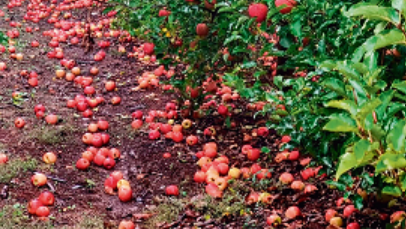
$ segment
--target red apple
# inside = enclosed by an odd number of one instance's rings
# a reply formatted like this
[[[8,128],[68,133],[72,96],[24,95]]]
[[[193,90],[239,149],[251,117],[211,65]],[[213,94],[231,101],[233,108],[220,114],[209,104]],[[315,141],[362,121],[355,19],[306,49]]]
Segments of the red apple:
[[[169,195],[178,196],[179,194],[179,190],[177,186],[175,185],[170,185],[166,187],[165,191],[166,195],[171,196]]]
[[[118,229],[135,229],[135,224],[131,221],[124,220],[120,222]]]
[[[44,174],[40,173],[36,173],[36,174],[32,176],[31,180],[33,185],[40,187],[41,186],[45,185],[47,182],[47,178]]]
[[[40,194],[39,198],[38,198],[41,203],[46,206],[50,206],[54,204],[55,198],[53,194],[54,193],[52,193],[48,191],[45,191]]]
[[[268,7],[265,4],[261,3],[254,3],[250,5],[248,9],[248,13],[251,18],[256,18],[256,22],[260,23],[264,21],[266,19],[268,11]]]
[[[288,208],[285,212],[285,216],[289,219],[293,219],[301,215],[301,212],[299,208],[295,206],[292,206]]]
[[[34,199],[32,200],[28,203],[28,210],[29,214],[35,215],[38,208],[44,205],[43,204],[39,199]]]
[[[77,162],[76,164],[76,168],[80,170],[86,170],[90,165],[90,163],[88,159],[84,158],[80,158]]]
[[[41,206],[39,207],[38,207],[35,214],[39,217],[44,218],[49,216],[50,212],[49,208],[45,206]]]
[[[25,122],[24,119],[20,118],[17,118],[14,123],[15,125],[15,127],[20,128],[20,129],[24,127],[25,126]]]
[[[52,152],[48,152],[44,154],[43,157],[43,161],[47,164],[53,164],[55,163],[57,159],[56,155]]]
[[[125,186],[120,186],[118,190],[118,196],[120,200],[120,201],[125,202],[127,202],[131,200],[132,198],[132,191],[131,187],[124,185]]]
[[[0,153],[0,165],[3,164],[7,163],[8,159],[8,156],[6,154],[2,153]]]

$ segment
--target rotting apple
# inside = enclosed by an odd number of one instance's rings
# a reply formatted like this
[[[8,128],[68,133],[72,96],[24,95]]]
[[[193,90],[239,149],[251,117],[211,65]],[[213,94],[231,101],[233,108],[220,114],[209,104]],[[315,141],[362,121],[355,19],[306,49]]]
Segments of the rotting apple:
[[[56,155],[52,152],[48,152],[44,154],[42,160],[43,158],[43,161],[47,164],[53,164],[55,163],[57,159]]]
[[[41,173],[37,173],[32,176],[31,181],[34,186],[36,186],[40,187],[46,184],[47,183],[47,179],[46,175],[45,175]]]

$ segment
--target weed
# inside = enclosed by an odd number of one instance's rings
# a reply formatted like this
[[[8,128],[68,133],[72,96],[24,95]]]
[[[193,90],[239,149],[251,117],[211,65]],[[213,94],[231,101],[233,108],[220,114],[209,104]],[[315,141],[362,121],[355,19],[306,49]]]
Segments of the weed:
[[[36,139],[40,143],[42,144],[53,145],[59,144],[63,142],[68,142],[75,132],[77,132],[77,128],[74,127],[70,125],[65,125],[61,126],[44,126],[34,129],[27,136],[25,140],[24,138],[24,141],[28,141]]]
[[[90,216],[90,214],[83,214],[83,217],[79,219],[78,223],[73,226],[54,226],[52,221],[48,221],[44,222],[41,221],[31,220],[29,216],[25,212],[25,205],[19,204],[21,203],[17,203],[13,205],[5,205],[0,211],[0,229],[53,229],[57,228],[64,229],[103,229],[103,221],[102,217],[98,216]]]
[[[154,209],[150,212],[154,213],[154,216],[147,220],[146,223],[146,227],[149,228],[157,228],[157,224],[165,222],[169,223],[172,222],[177,219],[179,215],[184,209],[186,202],[187,201],[180,199],[176,199],[168,198],[164,200],[164,202],[159,205]]]
[[[9,182],[14,178],[28,171],[32,171],[36,169],[38,165],[38,161],[36,159],[28,157],[29,158],[19,158],[11,159],[7,164],[1,165],[0,166],[0,182],[4,183],[8,183]]]

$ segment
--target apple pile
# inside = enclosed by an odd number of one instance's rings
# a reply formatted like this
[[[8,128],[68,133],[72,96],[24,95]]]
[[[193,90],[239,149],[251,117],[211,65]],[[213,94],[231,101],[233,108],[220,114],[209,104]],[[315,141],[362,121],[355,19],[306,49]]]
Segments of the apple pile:
[[[110,175],[105,181],[104,185],[104,189],[106,193],[110,195],[114,195],[116,190],[118,192],[118,196],[121,202],[127,202],[131,201],[132,197],[132,190],[129,181],[123,179],[123,173],[119,171],[115,171],[110,174]]]
[[[39,196],[38,198],[31,200],[28,204],[28,210],[29,214],[38,216],[42,220],[46,220],[47,218],[50,214],[50,210],[48,206],[52,206],[54,204],[55,200],[54,194],[48,191],[43,191]]]

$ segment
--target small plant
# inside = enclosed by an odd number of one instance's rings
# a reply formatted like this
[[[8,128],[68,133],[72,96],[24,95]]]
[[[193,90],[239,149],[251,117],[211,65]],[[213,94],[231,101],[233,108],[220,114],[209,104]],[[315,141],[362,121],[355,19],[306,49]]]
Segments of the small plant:
[[[29,158],[16,158],[9,160],[7,164],[1,165],[0,166],[0,182],[4,183],[8,183],[9,182],[14,178],[23,174],[29,171],[33,171],[37,168],[38,164],[38,162],[36,159],[27,157]]]

